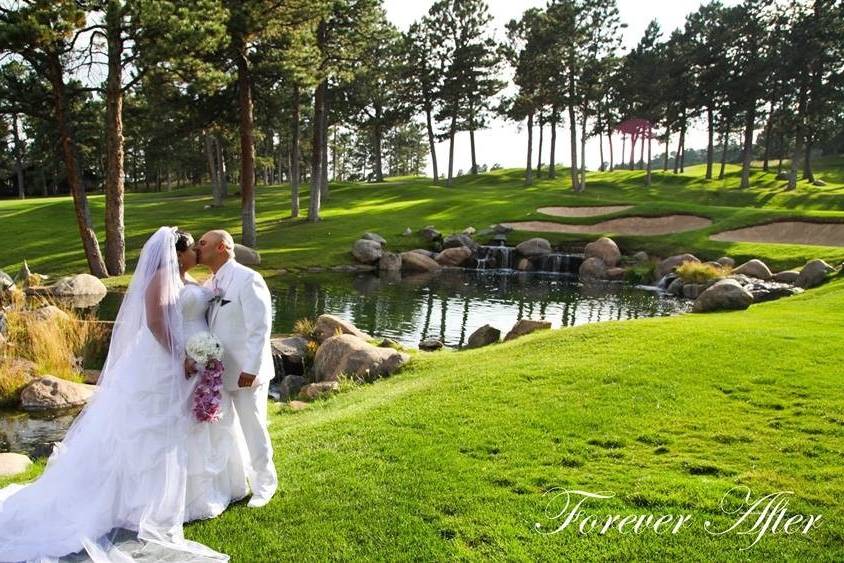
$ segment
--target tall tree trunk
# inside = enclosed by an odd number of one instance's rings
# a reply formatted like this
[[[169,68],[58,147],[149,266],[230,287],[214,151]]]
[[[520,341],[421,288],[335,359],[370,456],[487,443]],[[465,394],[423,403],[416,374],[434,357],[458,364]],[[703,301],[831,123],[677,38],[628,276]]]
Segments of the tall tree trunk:
[[[629,162],[629,166],[630,170],[635,170],[635,152],[636,142],[638,139],[638,135],[631,133],[631,141]]]
[[[299,186],[301,174],[300,169],[301,158],[300,147],[300,108],[301,102],[299,85],[294,83],[293,88],[291,114],[291,124],[290,122],[291,134],[289,176],[291,191],[291,217],[295,218],[300,216]]]
[[[729,142],[729,124],[722,134],[722,153],[720,163],[720,169],[718,179],[722,181],[725,177],[725,170],[727,154]]]
[[[532,155],[533,133],[533,121],[534,113],[530,112],[527,119],[527,130],[528,136],[525,181],[524,179],[525,185],[531,185],[533,180],[532,167]]]
[[[740,188],[750,188],[750,183],[749,179],[753,145],[753,130],[755,122],[755,100],[746,113],[745,121],[743,158],[741,178]]]
[[[579,190],[584,191],[586,187],[585,153],[585,148],[587,137],[586,132],[587,120],[586,108],[584,104],[581,126],[581,136],[580,141],[581,147],[580,156],[579,179]]]
[[[221,200],[228,196],[228,182],[227,169],[225,161],[225,155],[223,149],[222,143],[219,136],[215,136],[214,141],[217,157],[216,161],[218,169],[217,170],[217,175],[219,183]]]
[[[815,178],[813,174],[811,159],[811,154],[813,146],[813,142],[811,135],[807,135],[804,156],[803,179],[804,179],[811,183],[815,183]]]
[[[449,131],[449,158],[448,167],[447,186],[451,186],[453,179],[454,148],[457,114],[456,116],[456,109],[452,116]]]
[[[106,139],[105,220],[106,239],[105,246],[105,261],[109,274],[115,276],[122,275],[125,270],[124,184],[124,143],[122,113],[123,109],[122,66],[123,49],[122,26],[122,11],[121,2],[117,0],[109,0],[106,7],[107,64],[108,68],[106,87]]]
[[[608,170],[611,172],[614,168],[614,152],[612,135],[612,131],[610,128],[607,133],[609,153],[609,165]]]
[[[705,179],[711,180],[712,178],[714,151],[714,113],[710,103],[707,107],[707,128],[708,136]]]
[[[774,118],[774,113],[775,107],[772,99],[769,106],[769,113],[765,131],[765,144],[763,158],[763,171],[768,172],[769,170],[770,149],[771,143],[771,136]]]
[[[538,146],[537,162],[536,169],[536,177],[541,178],[542,155],[543,145],[543,134],[544,124],[541,112],[538,116],[539,137]]]
[[[22,155],[23,151],[19,133],[18,113],[12,113],[12,126],[14,149],[15,171],[19,199],[25,199],[25,192],[24,175],[22,159]]]
[[[308,216],[309,222],[316,222],[320,220],[322,173],[322,148],[324,144],[322,123],[325,106],[325,96],[328,83],[324,79],[316,88],[314,99],[314,109],[313,132],[311,163],[310,194]],[[323,27],[325,23],[321,22],[319,27]]]
[[[240,153],[240,186],[241,192],[242,244],[251,248],[256,248],[255,184],[255,151],[252,88],[252,84],[245,46],[242,38],[236,37],[235,42],[237,53],[237,76],[239,111]]]
[[[682,167],[686,127],[686,118],[684,110],[681,120],[681,125],[677,151],[675,157],[673,173],[676,174],[682,171]]]
[[[670,131],[666,128],[664,145],[663,166],[663,172],[667,172],[668,168],[669,153],[670,141]]]
[[[556,172],[555,168],[556,162],[556,129],[558,118],[557,108],[555,104],[552,108],[552,114],[550,127],[551,131],[550,151],[549,158],[549,170],[548,177],[552,179],[556,177]]]
[[[376,124],[373,131],[374,174],[376,182],[380,183],[384,182],[382,152],[382,132],[380,123],[382,116],[382,111],[380,106],[376,105],[375,110],[375,116]]]
[[[48,79],[52,87],[53,109],[69,186],[73,198],[76,218],[87,262],[92,275],[102,278],[109,276],[99,247],[97,238],[91,220],[87,197],[80,174],[76,157],[76,150],[75,143],[67,122],[65,87],[60,59],[58,53],[48,53]]]
[[[426,120],[426,124],[428,140],[433,172],[433,178],[435,184],[439,182],[438,172],[437,157],[435,147],[435,141],[432,120],[432,107],[427,103],[425,108]]]
[[[785,149],[785,134],[782,130],[782,124],[780,124],[781,131],[779,136],[778,151],[778,159],[777,174],[782,173],[782,168]]]
[[[572,101],[568,107],[570,130],[570,142],[571,164],[570,172],[572,189],[576,192],[581,192],[579,180],[577,150],[577,141],[576,120],[574,102]],[[574,80],[573,73],[569,72],[569,98],[574,101]]]
[[[470,114],[469,127],[470,144],[471,160],[471,174],[475,176],[478,172],[478,168],[476,156],[475,134],[474,115],[473,109]]]
[[[798,125],[795,140],[795,144],[791,160],[790,171],[788,183],[785,189],[787,191],[795,190],[797,185],[798,163],[802,155],[804,143],[804,132],[803,115],[798,109]]]
[[[599,148],[599,154],[600,164],[599,169],[603,172],[606,168],[604,160],[603,139],[603,134],[599,128],[598,132]]]
[[[324,100],[324,106],[321,113],[322,117],[321,122],[322,131],[321,140],[322,144],[320,148],[320,164],[321,168],[320,183],[320,204],[321,206],[328,202],[330,196],[328,182],[328,155],[329,127],[328,120],[330,108],[331,96],[331,92],[326,81]]]
[[[622,146],[620,158],[620,165],[623,170],[624,162],[624,156],[626,153],[626,149],[627,135],[623,133],[622,134]]]
[[[652,155],[652,131],[649,127],[648,133],[647,146],[648,149],[647,154],[646,177],[646,186],[650,186],[652,181],[652,167],[651,163]]]
[[[213,135],[210,133],[206,133],[205,138],[206,155],[207,157],[209,168],[209,173],[214,206],[218,207],[222,205],[221,190],[219,174],[219,168],[216,159]]]

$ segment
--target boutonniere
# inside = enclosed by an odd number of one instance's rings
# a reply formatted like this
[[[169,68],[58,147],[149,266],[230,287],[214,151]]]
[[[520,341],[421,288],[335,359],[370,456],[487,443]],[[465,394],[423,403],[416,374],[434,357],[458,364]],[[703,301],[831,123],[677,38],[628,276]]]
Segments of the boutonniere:
[[[230,300],[224,299],[224,293],[219,290],[214,290],[214,295],[209,301],[210,304],[219,303],[221,307],[231,302]]]

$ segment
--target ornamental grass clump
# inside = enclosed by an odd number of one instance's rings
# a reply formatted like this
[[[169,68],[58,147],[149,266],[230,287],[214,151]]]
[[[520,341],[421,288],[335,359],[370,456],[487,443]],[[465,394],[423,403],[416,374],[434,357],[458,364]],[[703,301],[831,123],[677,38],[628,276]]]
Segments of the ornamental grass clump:
[[[731,268],[710,263],[689,262],[685,262],[674,270],[685,283],[705,283],[712,280],[724,278],[731,273]]]

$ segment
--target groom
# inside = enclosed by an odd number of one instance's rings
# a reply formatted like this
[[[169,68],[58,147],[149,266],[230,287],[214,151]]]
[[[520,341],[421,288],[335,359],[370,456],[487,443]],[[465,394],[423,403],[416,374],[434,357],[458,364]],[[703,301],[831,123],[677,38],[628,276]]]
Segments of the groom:
[[[219,339],[224,349],[224,393],[230,394],[244,433],[251,463],[249,482],[252,492],[248,507],[260,507],[268,503],[277,489],[277,476],[273,460],[273,450],[267,427],[267,407],[269,383],[275,372],[270,348],[271,304],[269,291],[261,275],[234,260],[234,242],[228,231],[212,230],[202,236],[195,246],[198,262],[209,267],[214,274],[204,285],[214,291],[215,297],[208,311],[208,320],[211,333]]]

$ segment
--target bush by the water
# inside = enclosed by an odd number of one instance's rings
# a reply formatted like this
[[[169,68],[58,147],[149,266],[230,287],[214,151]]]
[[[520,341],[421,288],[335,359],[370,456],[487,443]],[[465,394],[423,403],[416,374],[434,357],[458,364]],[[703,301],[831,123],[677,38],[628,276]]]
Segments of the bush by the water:
[[[713,264],[687,261],[677,267],[675,271],[684,282],[691,283],[704,283],[714,279],[723,278],[730,274],[731,269],[724,266],[717,266]]]
[[[106,331],[103,325],[66,308],[44,301],[37,308],[33,308],[20,296],[14,299],[4,312],[6,344],[0,350],[0,404],[10,405],[16,402],[21,390],[29,381],[33,374],[46,374],[76,382],[82,382],[81,368],[84,358],[96,355],[96,351],[105,347]]]

